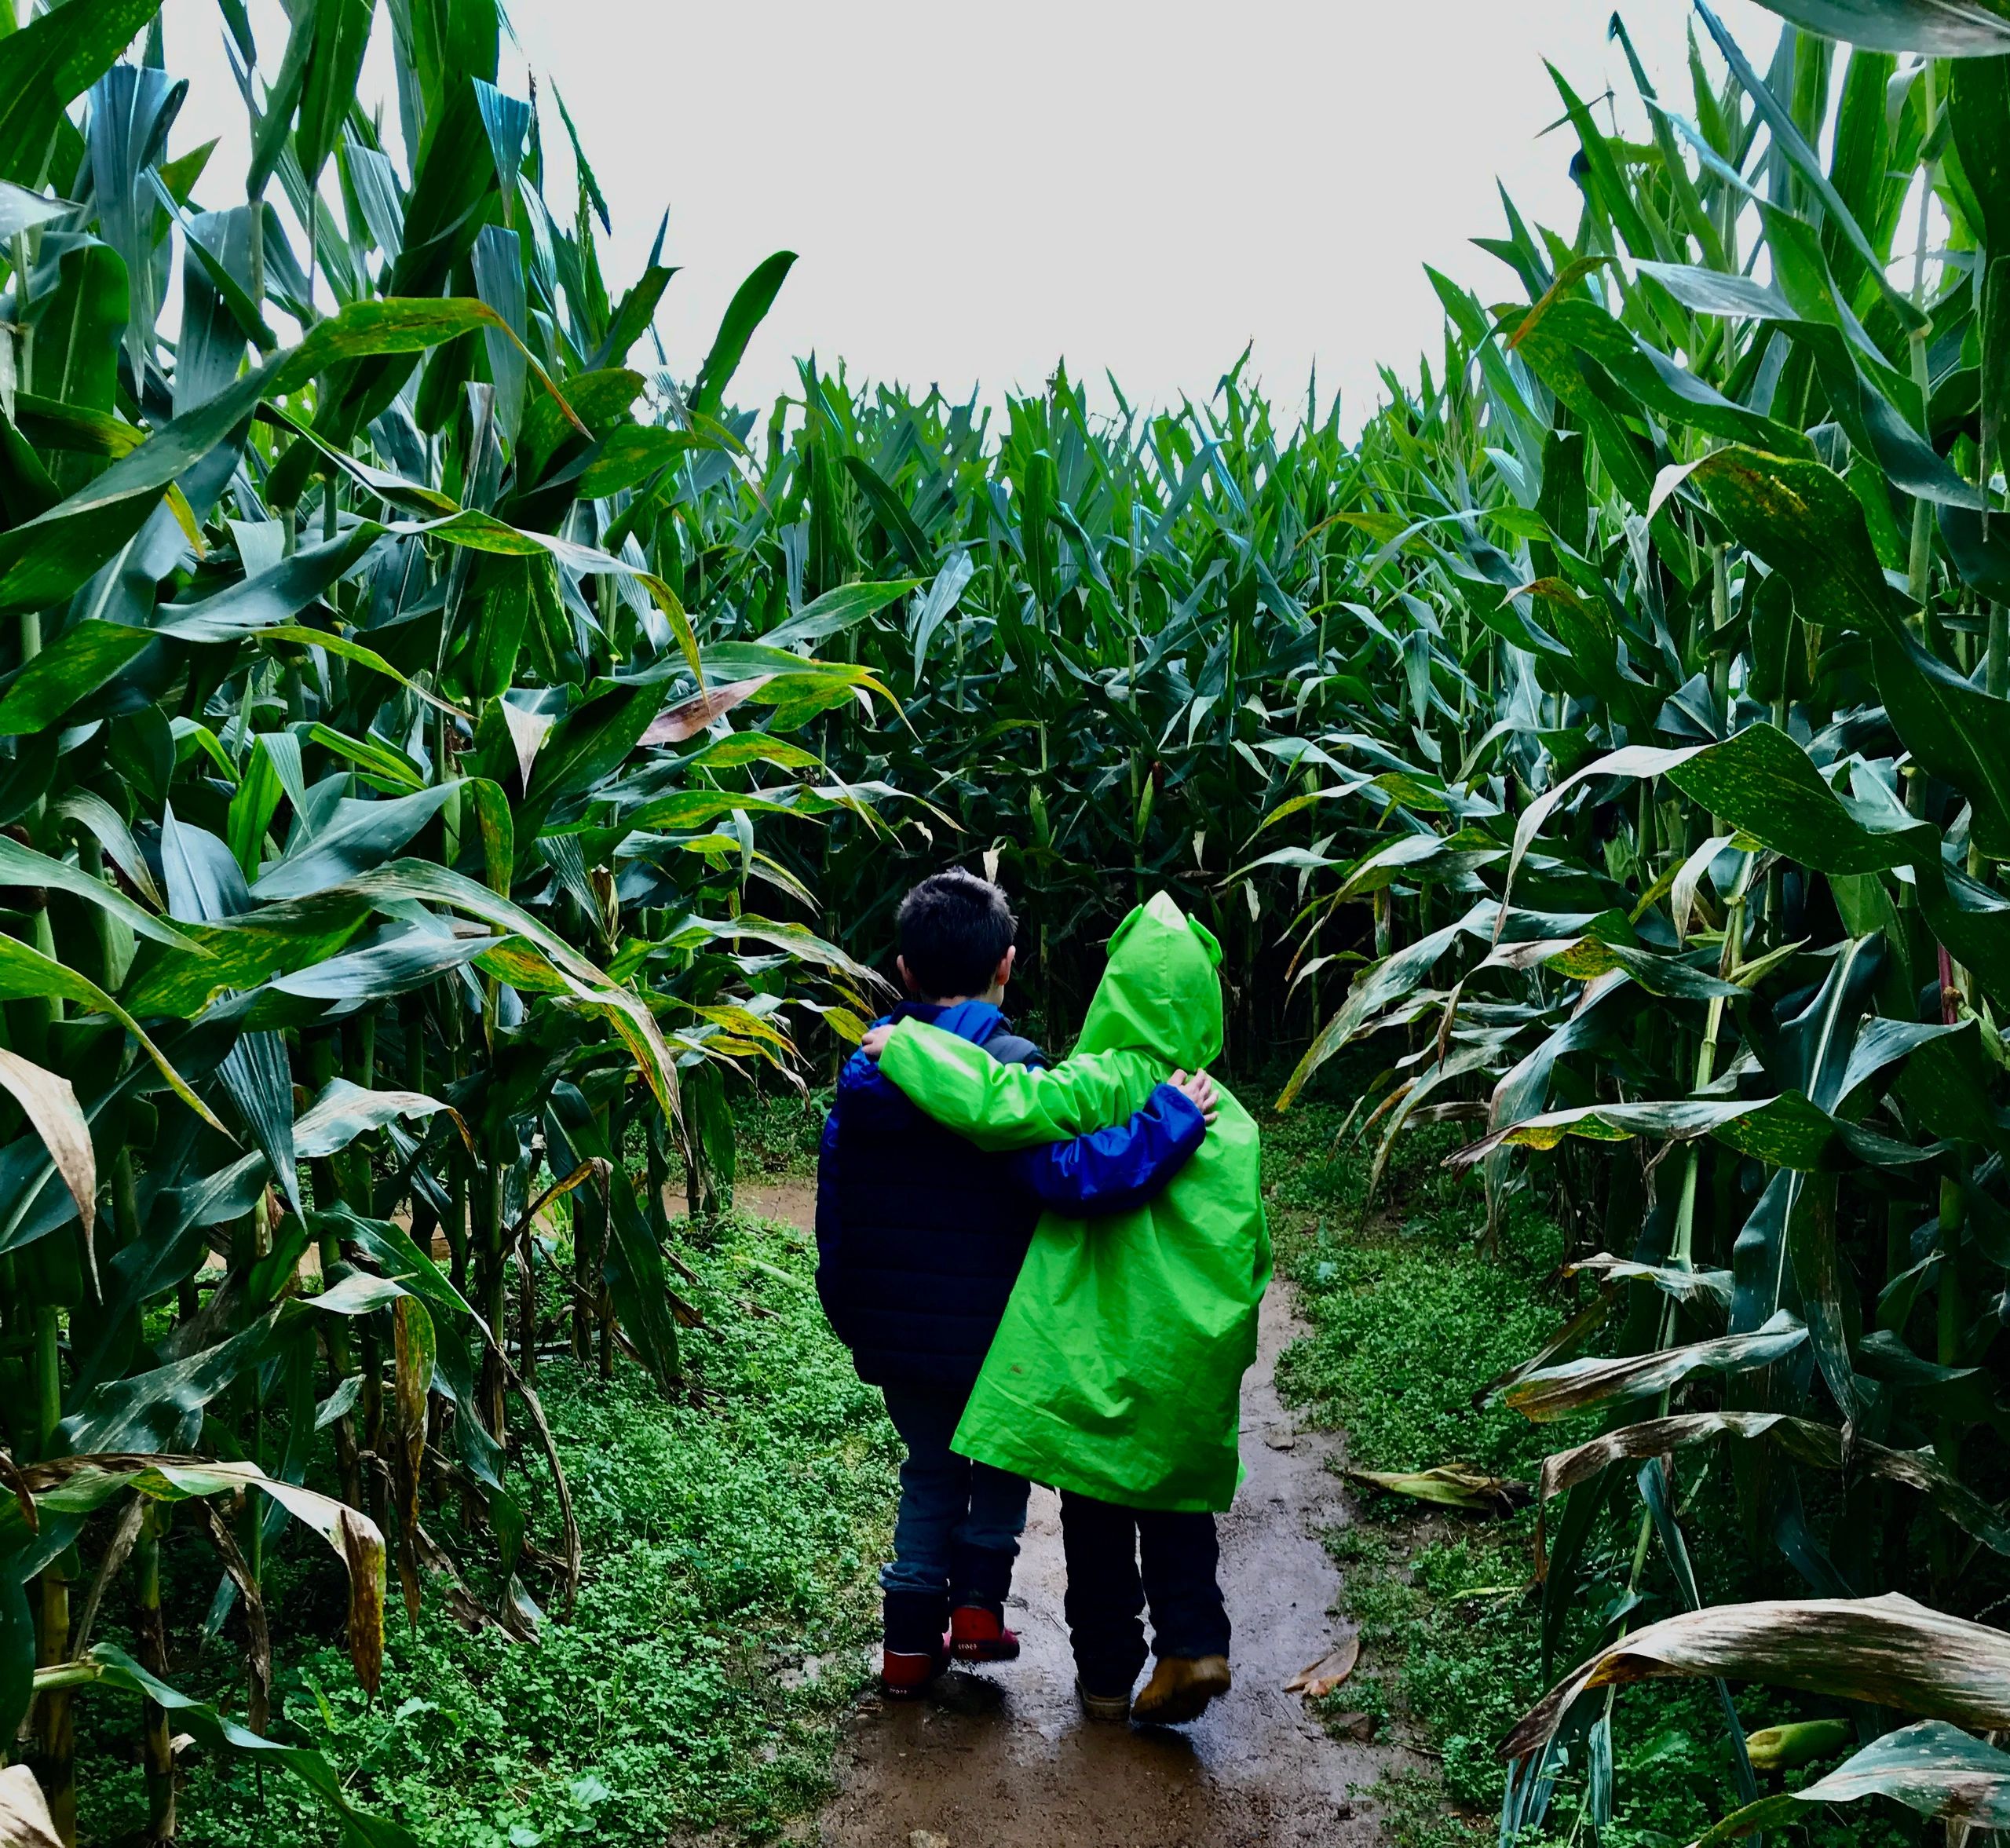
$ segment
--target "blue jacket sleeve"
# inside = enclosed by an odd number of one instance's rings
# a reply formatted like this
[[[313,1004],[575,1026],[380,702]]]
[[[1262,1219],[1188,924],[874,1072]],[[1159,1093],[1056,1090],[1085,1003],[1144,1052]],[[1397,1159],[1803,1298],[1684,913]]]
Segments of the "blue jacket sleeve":
[[[815,1281],[818,1298],[834,1332],[850,1346],[850,1338],[842,1325],[834,1270],[839,1262],[842,1229],[839,1217],[837,1169],[839,1132],[839,1113],[834,1108],[827,1116],[819,1144],[813,1230],[818,1253]]]
[[[1199,1108],[1175,1087],[1168,1083],[1157,1087],[1146,1105],[1126,1122],[1075,1138],[1017,1151],[1008,1160],[1014,1181],[1048,1209],[1069,1218],[1093,1218],[1128,1211],[1155,1198],[1203,1142],[1206,1125]]]
[[[838,1243],[840,1229],[838,1223],[836,1163],[839,1124],[835,1108],[828,1112],[819,1141],[814,1212],[814,1234],[820,1256],[827,1256]]]

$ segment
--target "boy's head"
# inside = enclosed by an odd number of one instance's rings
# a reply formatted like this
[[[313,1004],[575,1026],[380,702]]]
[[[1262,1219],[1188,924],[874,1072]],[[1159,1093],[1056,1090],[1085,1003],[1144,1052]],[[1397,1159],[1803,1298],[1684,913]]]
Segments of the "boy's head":
[[[953,867],[931,875],[908,891],[897,912],[897,965],[908,990],[919,1000],[937,1003],[974,999],[1000,1001],[1013,969],[1015,922],[1000,887],[965,870]]]

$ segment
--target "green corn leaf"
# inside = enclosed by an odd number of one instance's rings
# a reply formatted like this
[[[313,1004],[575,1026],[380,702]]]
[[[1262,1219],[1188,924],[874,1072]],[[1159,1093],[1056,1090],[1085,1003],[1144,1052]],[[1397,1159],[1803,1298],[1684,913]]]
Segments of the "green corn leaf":
[[[38,397],[79,412],[109,414],[116,403],[119,351],[130,314],[128,268],[122,257],[108,244],[89,239],[60,254],[54,288],[44,290],[37,305],[34,361],[28,382]]]
[[[760,637],[762,648],[784,652],[801,646],[818,645],[862,622],[918,587],[919,579],[903,579],[890,583],[848,584],[826,592],[794,616]]]
[[[301,82],[292,152],[309,186],[317,184],[349,111],[353,105],[376,7],[376,0],[312,0],[305,21],[296,21],[295,32],[305,29],[310,35]]]
[[[250,890],[253,900],[265,901],[305,898],[337,886],[393,858],[435,816],[459,784],[438,784],[404,797],[383,801],[343,800],[329,824],[291,842],[287,854],[265,870]],[[296,823],[296,838],[304,831]]]
[[[690,397],[690,409],[697,415],[715,415],[723,404],[723,396],[744,356],[754,333],[767,315],[796,258],[794,252],[780,250],[762,261],[741,284],[731,301],[700,372]]]
[[[864,494],[908,567],[919,573],[927,574],[934,561],[932,546],[891,486],[862,458],[848,454],[842,458],[843,465]]]
[[[1827,37],[1883,51],[1925,53],[1938,57],[1975,59],[2010,52],[2010,10],[1999,0],[1761,0],[1762,5],[1796,24]]]
[[[1805,1820],[1809,1804],[1851,1802],[1873,1795],[1891,1799],[1928,1817],[1946,1817],[1951,1828],[1995,1828],[2010,1818],[2010,1756],[1957,1727],[1937,1721],[1926,1721],[1895,1730],[1859,1751],[1835,1770],[1793,1792],[1771,1797],[1732,1813],[1698,1838],[1690,1848],[1708,1848],[1775,1826],[1792,1826]],[[1834,1727],[1838,1722],[1811,1722]]]
[[[1880,287],[1884,301],[1909,331],[1922,328],[1927,324],[1920,310],[1888,280],[1883,264],[1830,181],[1823,166],[1788,111],[1750,65],[1734,40],[1703,0],[1695,0],[1697,11],[1743,90],[1755,104],[1781,154],[1821,202],[1840,236],[1861,261]]]
[[[0,178],[32,186],[41,183],[64,111],[107,71],[157,11],[158,0],[82,0],[75,6],[37,16],[0,41]]]

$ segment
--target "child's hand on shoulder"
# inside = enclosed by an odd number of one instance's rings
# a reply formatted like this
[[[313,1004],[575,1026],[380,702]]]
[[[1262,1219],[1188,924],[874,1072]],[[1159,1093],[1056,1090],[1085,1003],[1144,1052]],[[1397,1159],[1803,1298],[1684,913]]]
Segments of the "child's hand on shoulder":
[[[1206,1124],[1212,1126],[1219,1116],[1219,1096],[1211,1079],[1204,1072],[1197,1072],[1190,1076],[1182,1070],[1176,1070],[1168,1082],[1181,1091],[1201,1110]]]
[[[894,1030],[892,1024],[881,1024],[869,1028],[859,1043],[859,1050],[872,1061],[878,1061]]]

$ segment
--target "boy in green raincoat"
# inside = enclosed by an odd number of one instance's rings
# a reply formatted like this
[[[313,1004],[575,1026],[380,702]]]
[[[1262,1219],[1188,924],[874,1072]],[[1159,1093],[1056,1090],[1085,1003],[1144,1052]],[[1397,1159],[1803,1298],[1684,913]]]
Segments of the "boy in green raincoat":
[[[1082,1699],[1091,1717],[1177,1722],[1193,1718],[1229,1686],[1229,1625],[1218,1581],[1214,1514],[1229,1508],[1238,1482],[1240,1381],[1256,1352],[1258,1310],[1272,1262],[1260,1194],[1257,1125],[1233,1098],[1220,1092],[1219,1117],[1196,1156],[1149,1205],[1091,1224],[1048,1214],[1042,1219],[952,1444],[956,1452],[1060,1489],[1069,1582],[1065,1605]],[[1177,1068],[1197,1071],[1219,1056],[1223,1040],[1219,944],[1163,893],[1131,912],[1110,940],[1109,960],[1073,1057],[1045,1071],[1002,1064],[963,1042],[912,1020],[873,1032],[864,1048],[915,1104],[980,1147],[1001,1150],[1065,1138],[1125,1118]],[[1146,1654],[1140,1613],[1149,1601],[1157,1667],[1134,1704],[1130,1693]]]

